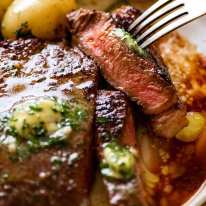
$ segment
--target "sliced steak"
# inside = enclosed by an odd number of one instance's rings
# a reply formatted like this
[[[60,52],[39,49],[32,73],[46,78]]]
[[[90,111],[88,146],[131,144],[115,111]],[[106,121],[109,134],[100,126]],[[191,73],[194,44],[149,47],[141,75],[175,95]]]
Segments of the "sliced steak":
[[[68,15],[68,19],[71,30],[76,36],[78,38],[79,44],[85,51],[89,55],[95,58],[102,68],[105,78],[115,87],[122,90],[128,94],[142,106],[145,113],[152,114],[157,114],[167,109],[176,102],[177,98],[174,88],[155,73],[156,65],[152,62],[139,57],[133,52],[129,50],[127,46],[119,39],[112,35],[112,33],[116,26],[112,20],[110,15],[102,12],[90,11],[81,9],[81,10],[75,12]]]
[[[0,206],[48,206],[67,205],[80,206],[88,204],[89,181],[91,173],[90,162],[92,134],[92,126],[95,106],[96,94],[96,85],[97,69],[96,65],[77,48],[70,48],[63,43],[48,43],[35,39],[27,39],[29,40],[6,41],[0,42],[0,137]]]
[[[187,121],[185,117],[186,113],[186,108],[179,99],[171,108],[163,112],[158,115],[151,117],[151,121],[150,123],[152,126],[155,133],[161,136],[167,137],[170,138],[172,137],[187,124]],[[123,28],[127,31],[132,22],[140,15],[140,12],[136,9],[132,7],[128,6],[125,6],[120,8],[113,12],[112,17],[118,27]],[[162,78],[170,84],[172,84],[170,76],[168,70],[165,65],[159,53],[159,51],[155,45],[151,45],[148,49],[147,47],[147,52],[149,55],[150,60],[158,65],[155,72],[159,74]]]
[[[96,140],[97,146],[98,156],[100,163],[100,169],[106,189],[108,193],[109,199],[111,205],[120,206],[148,205],[148,199],[147,195],[144,190],[142,182],[140,176],[140,171],[141,169],[136,156],[137,148],[137,143],[136,139],[135,130],[131,109],[125,96],[123,93],[116,91],[100,91],[97,96],[96,123]],[[134,160],[131,164],[132,160],[126,155],[131,155]],[[133,174],[127,172],[131,169]],[[123,164],[130,164],[126,165]]]
[[[158,115],[174,107],[178,104],[178,98],[175,89],[170,80],[169,76],[164,68],[160,65],[156,58],[152,58],[150,52],[147,57],[138,55],[128,47],[126,43],[114,35],[113,36],[114,30],[120,26],[119,19],[122,22],[121,27],[126,27],[128,22],[135,18],[139,12],[135,8],[127,7],[117,11],[113,16],[103,12],[93,11],[81,9],[67,15],[69,31],[74,34],[74,40],[85,52],[96,60],[101,67],[104,77],[116,88],[123,91],[141,106],[144,113],[150,115]],[[172,127],[170,134],[165,133],[165,127],[156,129],[157,125],[153,125],[155,131],[158,131],[158,135],[169,137],[174,136],[186,123],[185,110],[179,109],[182,117],[182,124],[176,123]]]

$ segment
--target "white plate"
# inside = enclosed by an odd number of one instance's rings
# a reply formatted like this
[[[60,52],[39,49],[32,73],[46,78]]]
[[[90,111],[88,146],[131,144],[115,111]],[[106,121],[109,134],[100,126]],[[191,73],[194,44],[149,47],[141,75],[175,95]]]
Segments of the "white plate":
[[[199,51],[204,53],[206,56],[206,16],[203,17],[185,26],[178,30],[192,42],[196,45]]]
[[[193,44],[197,46],[198,50],[205,55],[206,55],[206,16],[204,16],[199,19],[194,21],[183,27],[179,29],[179,32],[189,39]],[[201,192],[201,196],[196,197],[196,195],[194,195],[192,199],[190,201],[183,205],[184,206],[201,206],[206,200],[206,181],[202,186],[197,193]]]

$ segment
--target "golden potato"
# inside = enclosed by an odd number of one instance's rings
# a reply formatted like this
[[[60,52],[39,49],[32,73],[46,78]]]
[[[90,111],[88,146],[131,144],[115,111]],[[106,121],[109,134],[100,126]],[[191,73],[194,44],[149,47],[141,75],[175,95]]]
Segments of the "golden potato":
[[[12,2],[14,0],[0,0],[0,23],[2,19],[4,14],[9,6]]]
[[[205,124],[206,121],[204,116],[203,115],[203,114],[196,112],[190,112],[187,114],[187,118],[189,122],[188,126],[187,126],[180,131],[177,135],[176,138],[181,141],[186,142],[191,142],[196,140],[197,139],[204,128]]]
[[[78,6],[82,8],[86,8],[100,10],[106,10],[113,6],[114,5],[120,1],[118,0],[78,0]]]
[[[2,24],[2,33],[4,37],[8,39],[12,38],[16,38],[30,34],[42,39],[46,39],[50,40],[55,39],[58,37],[61,37],[64,31],[65,23],[65,19],[66,21],[65,15],[72,10],[76,8],[76,4],[75,0],[15,0],[8,9],[4,17]]]

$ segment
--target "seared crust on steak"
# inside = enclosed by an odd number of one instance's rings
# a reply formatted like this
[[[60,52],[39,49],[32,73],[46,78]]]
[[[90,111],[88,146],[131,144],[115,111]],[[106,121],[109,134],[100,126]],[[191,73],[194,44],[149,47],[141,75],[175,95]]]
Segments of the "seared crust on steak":
[[[96,140],[97,146],[98,156],[100,163],[102,160],[102,152],[105,143],[116,141],[120,144],[126,147],[132,147],[137,150],[137,144],[134,123],[130,107],[128,103],[127,99],[123,93],[116,91],[99,91],[97,98],[96,121]],[[103,181],[105,185],[106,189],[108,193],[110,204],[116,206],[125,206],[144,205],[148,205],[147,202],[146,194],[143,187],[140,176],[140,169],[139,164],[136,158],[136,170],[135,175],[132,179],[128,180],[111,180],[103,176]]]
[[[170,138],[174,137],[174,135],[178,133],[182,128],[186,126],[188,122],[186,118],[185,119],[186,111],[186,107],[182,104],[180,103],[171,108],[171,109],[164,112],[159,115],[152,117],[150,121],[151,124],[155,133],[165,137]]]
[[[124,93],[119,92],[115,91],[101,91],[101,89],[98,93],[96,109],[96,131],[98,135],[99,138],[96,140],[100,141],[100,145],[102,142],[106,142],[111,140],[110,133],[112,137],[117,138],[122,135],[122,129],[124,125],[125,121],[125,117],[127,116],[127,111],[128,103],[124,94]],[[104,120],[105,118],[106,124],[105,124],[101,121],[102,117]]]
[[[52,146],[34,153],[24,160],[15,162],[11,160],[12,154],[1,145],[0,154],[0,206],[58,206],[70,205],[74,206],[87,205],[88,201],[89,181],[91,175],[90,162],[92,135],[92,125],[95,107],[96,93],[96,86],[97,68],[93,61],[86,56],[77,48],[70,48],[64,43],[48,43],[35,39],[27,39],[29,40],[6,41],[0,42],[0,114],[7,112],[16,104],[25,100],[40,97],[55,97],[73,101],[78,101],[86,107],[89,114],[82,126],[82,130],[73,132],[71,141],[65,146]],[[61,159],[61,163],[56,169],[50,160],[55,157]]]

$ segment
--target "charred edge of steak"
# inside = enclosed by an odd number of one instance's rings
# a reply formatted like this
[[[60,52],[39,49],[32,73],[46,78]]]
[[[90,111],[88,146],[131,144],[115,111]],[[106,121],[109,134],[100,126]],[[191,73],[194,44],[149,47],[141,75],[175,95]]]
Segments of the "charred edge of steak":
[[[177,134],[180,130],[186,126],[187,126],[188,122],[186,118],[185,119],[186,113],[186,108],[183,104],[179,103],[173,107],[169,110],[158,115],[154,117],[152,117],[150,122],[154,132],[160,136],[162,136],[168,138],[173,138],[175,134]]]
[[[130,146],[137,149],[135,130],[130,106],[126,97],[124,94],[118,91],[99,91],[96,102],[97,102],[96,109],[96,137],[98,157],[100,162],[102,162],[102,151],[104,148],[105,143],[109,143],[115,141],[124,147]],[[132,179],[126,180],[111,180],[105,177],[103,179],[106,189],[108,193],[109,199],[110,204],[116,206],[130,206],[139,205],[143,206],[148,205],[146,197],[147,195],[144,190],[142,182],[140,176],[140,170],[137,159],[135,165],[135,175]]]
[[[67,26],[68,31],[74,34],[78,33],[82,31],[91,24],[95,24],[94,23],[99,21],[102,17],[103,12],[93,10],[83,9],[82,8],[74,12],[69,13],[67,16],[68,23]],[[111,15],[107,14],[108,19],[111,17],[109,16]]]
[[[98,135],[98,138],[100,138],[102,143],[105,142],[111,141],[111,138],[118,138],[121,134],[124,123],[127,113],[127,104],[126,97],[122,92],[106,91],[99,91],[97,100],[96,101],[96,131]]]
[[[31,38],[33,39],[25,39],[27,40],[20,39],[15,41],[11,40],[0,41],[0,48],[2,48],[1,55],[1,57],[0,58],[10,58],[10,60],[24,60],[29,56],[39,52],[46,46],[46,44],[45,42],[38,39],[37,39]],[[8,57],[8,54],[11,54],[10,57]]]
[[[129,28],[129,27],[134,21],[137,17],[141,15],[142,12],[139,10],[133,7],[129,6],[123,6],[112,13],[112,17],[117,26],[117,27],[124,28],[127,32]],[[155,47],[156,46],[151,45],[148,49],[147,47],[147,51],[149,55],[150,60],[155,62],[156,65],[159,65],[154,69],[156,69],[156,73],[160,75],[168,84],[172,84],[172,82],[170,76],[166,67],[163,62],[162,58],[161,57],[157,51]]]

